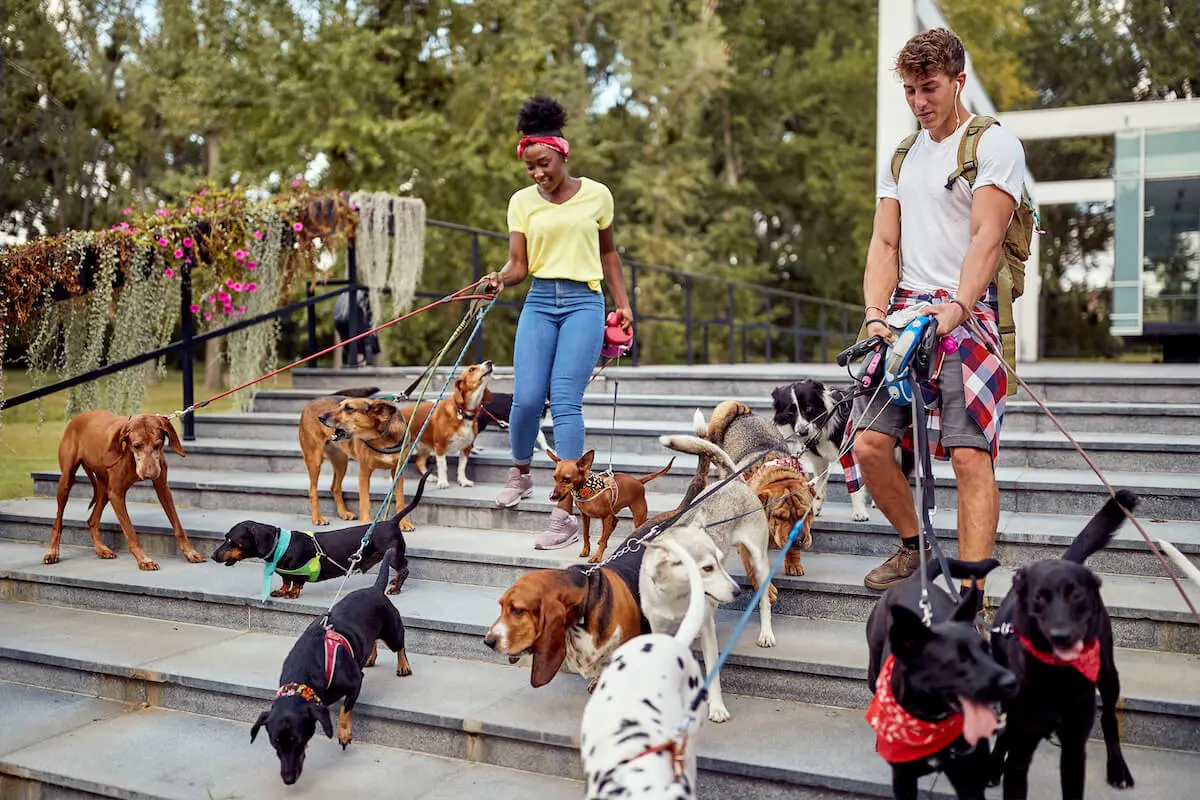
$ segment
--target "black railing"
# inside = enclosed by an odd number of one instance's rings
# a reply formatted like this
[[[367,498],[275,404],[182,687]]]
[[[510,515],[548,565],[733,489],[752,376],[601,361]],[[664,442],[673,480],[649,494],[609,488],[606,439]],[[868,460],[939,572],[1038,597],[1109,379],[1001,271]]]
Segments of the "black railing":
[[[637,323],[682,327],[684,357],[688,366],[697,363],[697,337],[702,348],[703,363],[713,363],[713,339],[724,335],[729,363],[737,363],[739,348],[744,363],[760,354],[769,363],[787,352],[787,360],[802,361],[809,357],[829,362],[830,355],[853,341],[861,308],[850,304],[712,276],[697,275],[625,259],[631,303]],[[305,309],[308,356],[318,351],[316,306],[349,293],[348,340],[367,330],[359,308],[357,256],[352,242],[346,256],[346,279],[307,283],[304,300],[197,335],[190,307],[193,301],[190,267],[181,268],[181,339],[164,346],[4,400],[0,409],[8,409],[165,356],[179,354],[182,376],[182,408],[189,408],[195,401],[193,368],[195,347],[208,341]],[[484,275],[483,242],[509,239],[502,233],[429,219],[427,227],[470,236],[470,281],[477,281]],[[672,315],[639,308],[639,283],[654,281],[667,291],[681,294],[680,314]],[[358,342],[350,342],[342,365],[351,369],[358,367]],[[182,418],[183,440],[195,439],[195,415],[186,413]],[[509,300],[502,294],[497,306],[519,314],[524,300]],[[749,298],[762,309],[738,315],[738,300]],[[481,335],[473,344],[475,361],[483,361],[484,345]],[[417,291],[418,298],[441,299],[446,292]],[[696,296],[714,287],[724,300],[714,303],[712,290],[703,299]],[[640,362],[640,350],[636,338],[631,355],[634,366]],[[761,333],[760,347],[750,340]],[[318,294],[318,288],[336,287]],[[441,280],[456,276],[443,274]]]

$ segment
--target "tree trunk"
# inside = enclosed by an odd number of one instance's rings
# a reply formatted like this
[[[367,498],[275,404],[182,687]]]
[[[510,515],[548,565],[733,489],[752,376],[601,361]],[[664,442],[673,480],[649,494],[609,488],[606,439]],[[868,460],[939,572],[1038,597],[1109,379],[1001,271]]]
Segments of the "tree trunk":
[[[223,339],[210,339],[205,344],[205,365],[204,388],[210,390],[219,390],[224,388],[222,376],[223,372],[222,345]]]

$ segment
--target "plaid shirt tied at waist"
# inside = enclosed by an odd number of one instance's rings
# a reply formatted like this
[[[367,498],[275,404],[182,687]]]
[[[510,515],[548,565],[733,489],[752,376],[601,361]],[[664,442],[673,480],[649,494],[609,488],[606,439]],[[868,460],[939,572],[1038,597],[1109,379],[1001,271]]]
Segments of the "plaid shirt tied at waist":
[[[1003,362],[963,324],[948,334],[957,344],[961,361],[968,415],[977,423],[990,445],[993,462],[998,454],[1000,429],[1005,408],[1008,377]],[[949,453],[942,447],[940,395],[936,376],[927,384],[921,384],[927,405],[927,423],[931,453],[938,460],[949,460]],[[1000,351],[1000,337],[998,329],[998,299],[996,285],[992,284],[985,295],[973,308],[974,318],[988,335],[995,350]],[[897,288],[887,315],[924,303],[939,304],[951,302],[952,298],[947,291],[940,289],[930,292],[918,292]],[[841,460],[848,492],[855,492],[863,486],[861,471],[853,448]],[[853,436],[856,424],[869,421],[852,419],[847,421],[846,436]],[[908,434],[901,445],[912,449],[911,426]]]

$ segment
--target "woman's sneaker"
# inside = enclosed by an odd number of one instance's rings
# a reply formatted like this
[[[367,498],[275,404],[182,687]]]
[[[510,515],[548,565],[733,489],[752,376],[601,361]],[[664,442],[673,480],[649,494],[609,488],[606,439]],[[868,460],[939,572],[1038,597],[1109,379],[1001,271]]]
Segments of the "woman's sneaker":
[[[533,487],[532,479],[530,473],[523,473],[515,467],[511,467],[508,474],[508,480],[495,498],[496,505],[505,508],[511,508],[515,506],[523,499],[527,497],[532,493]]]
[[[552,512],[550,523],[546,532],[539,536],[534,546],[537,550],[547,550],[563,548],[570,545],[579,540],[579,524],[575,517],[557,506]]]

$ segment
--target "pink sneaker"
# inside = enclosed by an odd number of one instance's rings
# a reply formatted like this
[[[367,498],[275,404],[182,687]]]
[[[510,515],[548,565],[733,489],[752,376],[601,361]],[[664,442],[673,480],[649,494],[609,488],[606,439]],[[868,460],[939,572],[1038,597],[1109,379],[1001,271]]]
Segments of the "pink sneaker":
[[[523,499],[527,497],[532,493],[533,487],[532,479],[530,473],[523,473],[515,467],[510,467],[507,482],[497,495],[495,499],[496,505],[505,508],[511,508],[515,506]]]
[[[539,536],[534,545],[535,549],[542,550],[558,549],[569,546],[579,540],[579,524],[575,517],[559,508],[555,508],[552,512],[550,523],[546,532]]]

